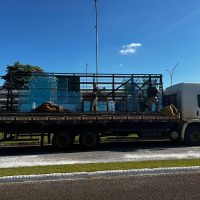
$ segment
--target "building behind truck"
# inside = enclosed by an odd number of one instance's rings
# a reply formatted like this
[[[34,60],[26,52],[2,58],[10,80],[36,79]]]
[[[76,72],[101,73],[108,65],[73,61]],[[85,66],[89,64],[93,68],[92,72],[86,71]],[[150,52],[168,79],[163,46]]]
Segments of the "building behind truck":
[[[11,140],[15,141],[24,136],[40,136],[42,146],[44,137],[48,136],[48,142],[53,144],[55,148],[65,149],[70,147],[74,142],[75,136],[79,137],[80,143],[86,147],[94,147],[98,145],[101,137],[110,136],[127,136],[131,134],[137,135],[137,138],[143,139],[147,138],[152,139],[164,139],[169,138],[173,141],[183,139],[190,145],[200,145],[199,113],[200,105],[200,84],[180,84],[172,86],[166,89],[164,95],[162,78],[162,74],[101,74],[97,74],[43,73],[34,73],[28,78],[28,82],[19,91],[12,87],[12,82],[9,83],[9,89],[2,89],[1,94],[0,129],[3,134],[2,141]],[[150,106],[147,92],[149,87],[153,87],[158,92],[152,97],[158,100],[152,101]],[[92,102],[94,98],[94,84],[98,89],[98,99],[95,111],[92,108]],[[166,106],[170,106],[172,103],[180,113],[176,112],[163,112]]]

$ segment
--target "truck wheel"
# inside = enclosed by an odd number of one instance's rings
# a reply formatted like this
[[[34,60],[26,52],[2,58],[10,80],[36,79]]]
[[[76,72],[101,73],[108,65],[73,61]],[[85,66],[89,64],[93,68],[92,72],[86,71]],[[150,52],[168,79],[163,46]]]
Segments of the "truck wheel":
[[[196,126],[193,126],[189,127],[186,131],[185,136],[185,140],[188,145],[190,145],[195,146],[200,145],[200,127]]]
[[[100,140],[99,134],[95,132],[91,131],[85,131],[87,132],[82,133],[79,138],[79,141],[81,145],[87,148],[91,148],[95,147],[99,144]]]
[[[73,144],[74,140],[75,137],[71,134],[69,133],[58,133],[54,134],[54,135],[52,139],[52,142],[53,146],[57,149],[64,150],[62,149],[66,149],[68,148]]]

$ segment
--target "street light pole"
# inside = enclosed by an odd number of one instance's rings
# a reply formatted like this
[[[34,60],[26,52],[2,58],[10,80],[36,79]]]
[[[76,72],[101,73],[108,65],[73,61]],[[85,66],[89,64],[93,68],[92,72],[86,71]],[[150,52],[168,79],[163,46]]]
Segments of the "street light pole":
[[[98,13],[97,4],[97,0],[94,0],[95,4],[95,8],[96,18],[96,23],[95,27],[96,31],[96,82],[98,82],[97,75],[98,77]]]
[[[173,67],[172,71],[168,70],[164,70],[167,71],[169,73],[171,82],[171,87],[173,83],[173,76],[175,69],[179,64],[180,63],[175,63],[177,64]]]
[[[172,75],[170,71],[168,70],[164,70],[168,72],[170,76],[171,85],[172,87]]]
[[[88,64],[86,64],[86,91],[87,89],[87,80],[88,68]]]

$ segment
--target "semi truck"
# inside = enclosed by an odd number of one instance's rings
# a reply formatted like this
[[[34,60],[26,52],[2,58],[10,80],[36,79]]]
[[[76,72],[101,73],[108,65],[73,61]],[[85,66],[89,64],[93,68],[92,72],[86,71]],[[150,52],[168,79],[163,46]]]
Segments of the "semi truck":
[[[6,94],[6,99],[1,107],[0,116],[0,131],[2,135],[1,141],[15,141],[23,136],[26,137],[40,136],[41,146],[43,146],[44,136],[48,136],[48,142],[58,149],[67,149],[73,145],[75,138],[79,138],[80,144],[87,148],[93,148],[99,145],[102,137],[115,136],[128,136],[132,134],[136,135],[138,139],[169,139],[173,141],[183,140],[189,145],[200,145],[200,84],[196,83],[182,83],[171,86],[163,90],[163,78],[161,74],[77,74],[44,73],[40,74],[34,74],[27,77],[27,84],[20,88],[12,88],[12,82],[9,83],[7,88],[2,89],[2,94]],[[149,101],[147,91],[150,85],[156,88],[157,92],[156,97],[158,98],[157,109],[153,108],[149,108]],[[37,108],[50,102],[54,105],[58,105],[63,108],[60,112],[52,111],[51,109],[38,111]],[[165,106],[173,104],[181,115],[172,115],[161,112]],[[97,101],[96,110],[90,110],[95,98]],[[98,87],[98,94],[94,94],[94,84]],[[141,93],[145,99],[141,99]]]

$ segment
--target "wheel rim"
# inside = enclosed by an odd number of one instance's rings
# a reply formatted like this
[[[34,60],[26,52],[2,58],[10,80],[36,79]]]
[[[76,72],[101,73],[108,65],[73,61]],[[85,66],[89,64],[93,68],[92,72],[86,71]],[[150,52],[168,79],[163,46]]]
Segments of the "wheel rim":
[[[95,134],[91,133],[88,133],[84,135],[83,139],[83,143],[87,146],[95,146],[96,144],[97,139]]]
[[[56,139],[56,145],[60,148],[65,148],[69,146],[70,142],[69,141],[69,137],[66,135],[58,135]]]
[[[195,142],[199,142],[200,140],[200,132],[196,131],[192,133],[191,136],[191,140]]]

